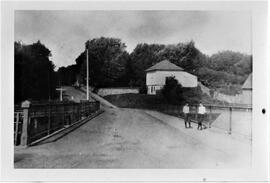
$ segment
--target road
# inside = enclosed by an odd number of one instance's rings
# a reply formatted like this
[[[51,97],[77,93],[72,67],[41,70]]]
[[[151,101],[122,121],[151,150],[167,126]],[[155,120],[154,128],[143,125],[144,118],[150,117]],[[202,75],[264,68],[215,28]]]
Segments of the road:
[[[62,86],[62,87],[64,90],[64,96],[68,98],[70,100],[72,100],[72,97],[74,102],[78,102],[78,103],[82,100],[86,100],[86,93],[74,88],[75,87],[69,86]],[[91,98],[88,100],[93,101],[95,100],[90,97]]]
[[[250,143],[245,141],[235,139],[231,136],[218,132],[213,129],[208,129],[201,131],[197,131],[196,127],[185,130],[183,120],[157,112],[134,109],[107,108],[105,112],[83,125],[79,128],[60,139],[55,142],[44,144],[26,148],[15,148],[14,168],[19,168],[231,168],[246,167],[250,166]]]

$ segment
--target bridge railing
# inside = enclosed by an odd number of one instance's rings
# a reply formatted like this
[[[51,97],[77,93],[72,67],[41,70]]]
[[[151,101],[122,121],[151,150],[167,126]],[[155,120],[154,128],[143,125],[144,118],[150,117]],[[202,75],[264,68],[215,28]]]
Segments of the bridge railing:
[[[57,102],[35,103],[30,103],[28,100],[22,103],[21,109],[16,106],[14,116],[14,145],[22,145],[24,146],[30,144],[35,141],[51,134],[57,131],[67,127],[88,116],[99,110],[100,106],[98,101],[93,102],[87,101],[83,101],[79,103],[69,102]]]
[[[20,138],[21,136],[22,131],[23,117],[23,112],[18,110],[19,111],[14,112],[14,145],[19,145],[21,140]]]

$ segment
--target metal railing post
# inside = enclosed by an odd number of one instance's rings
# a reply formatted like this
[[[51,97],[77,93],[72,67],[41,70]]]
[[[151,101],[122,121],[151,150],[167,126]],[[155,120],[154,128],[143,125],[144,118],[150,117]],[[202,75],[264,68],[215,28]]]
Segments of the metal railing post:
[[[232,132],[232,107],[229,107],[229,134],[233,133]]]
[[[74,116],[74,103],[72,103],[72,114],[71,112],[72,118],[71,116],[72,122],[70,123],[75,123],[73,122],[77,120],[75,120],[76,118]]]
[[[19,117],[19,112],[17,112],[16,115],[16,120],[15,124],[16,122],[15,127],[15,140],[14,138],[15,142],[15,145],[17,145],[18,133]]]
[[[28,133],[29,117],[29,113],[30,103],[31,105],[30,101],[27,101],[27,100],[23,102],[22,103],[21,107],[23,108],[23,120],[22,129],[21,140],[20,145],[23,146],[27,146],[28,144]]]
[[[79,119],[82,119],[81,110],[81,101],[78,106],[78,109]]]
[[[50,134],[51,120],[51,104],[49,101],[49,114],[48,118],[47,131],[48,136]]]
[[[210,129],[211,127],[212,113],[212,106],[210,104],[209,108],[210,112],[209,113],[209,118],[208,121],[209,119],[208,126]]]
[[[198,122],[198,106],[196,104],[195,109],[195,122],[199,123]]]

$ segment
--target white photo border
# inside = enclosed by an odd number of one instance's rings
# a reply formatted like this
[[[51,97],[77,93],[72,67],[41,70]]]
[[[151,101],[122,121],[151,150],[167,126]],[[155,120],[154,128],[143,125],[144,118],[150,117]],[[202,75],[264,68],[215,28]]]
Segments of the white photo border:
[[[90,1],[70,1],[64,2],[42,1],[36,2],[32,1],[19,2],[2,2],[1,13],[2,22],[1,35],[1,122],[1,181],[102,181],[173,181],[269,181],[269,114],[269,66],[267,41],[267,1],[204,1],[149,1],[145,2],[139,1],[102,1],[98,2]],[[13,112],[14,99],[13,95],[14,87],[14,14],[15,10],[192,10],[235,11],[250,11],[252,14],[252,44],[253,66],[253,117],[252,168],[248,169],[14,169],[13,123]],[[262,108],[266,108],[266,114],[262,114]]]

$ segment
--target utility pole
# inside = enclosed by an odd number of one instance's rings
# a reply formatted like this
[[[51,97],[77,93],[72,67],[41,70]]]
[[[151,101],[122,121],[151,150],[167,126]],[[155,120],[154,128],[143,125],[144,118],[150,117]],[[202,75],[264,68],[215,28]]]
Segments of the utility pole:
[[[89,100],[89,65],[88,50],[88,42],[89,44],[88,40],[86,43],[86,65],[87,73],[87,77],[86,86],[87,84],[86,88],[87,92],[87,96],[86,100]]]

